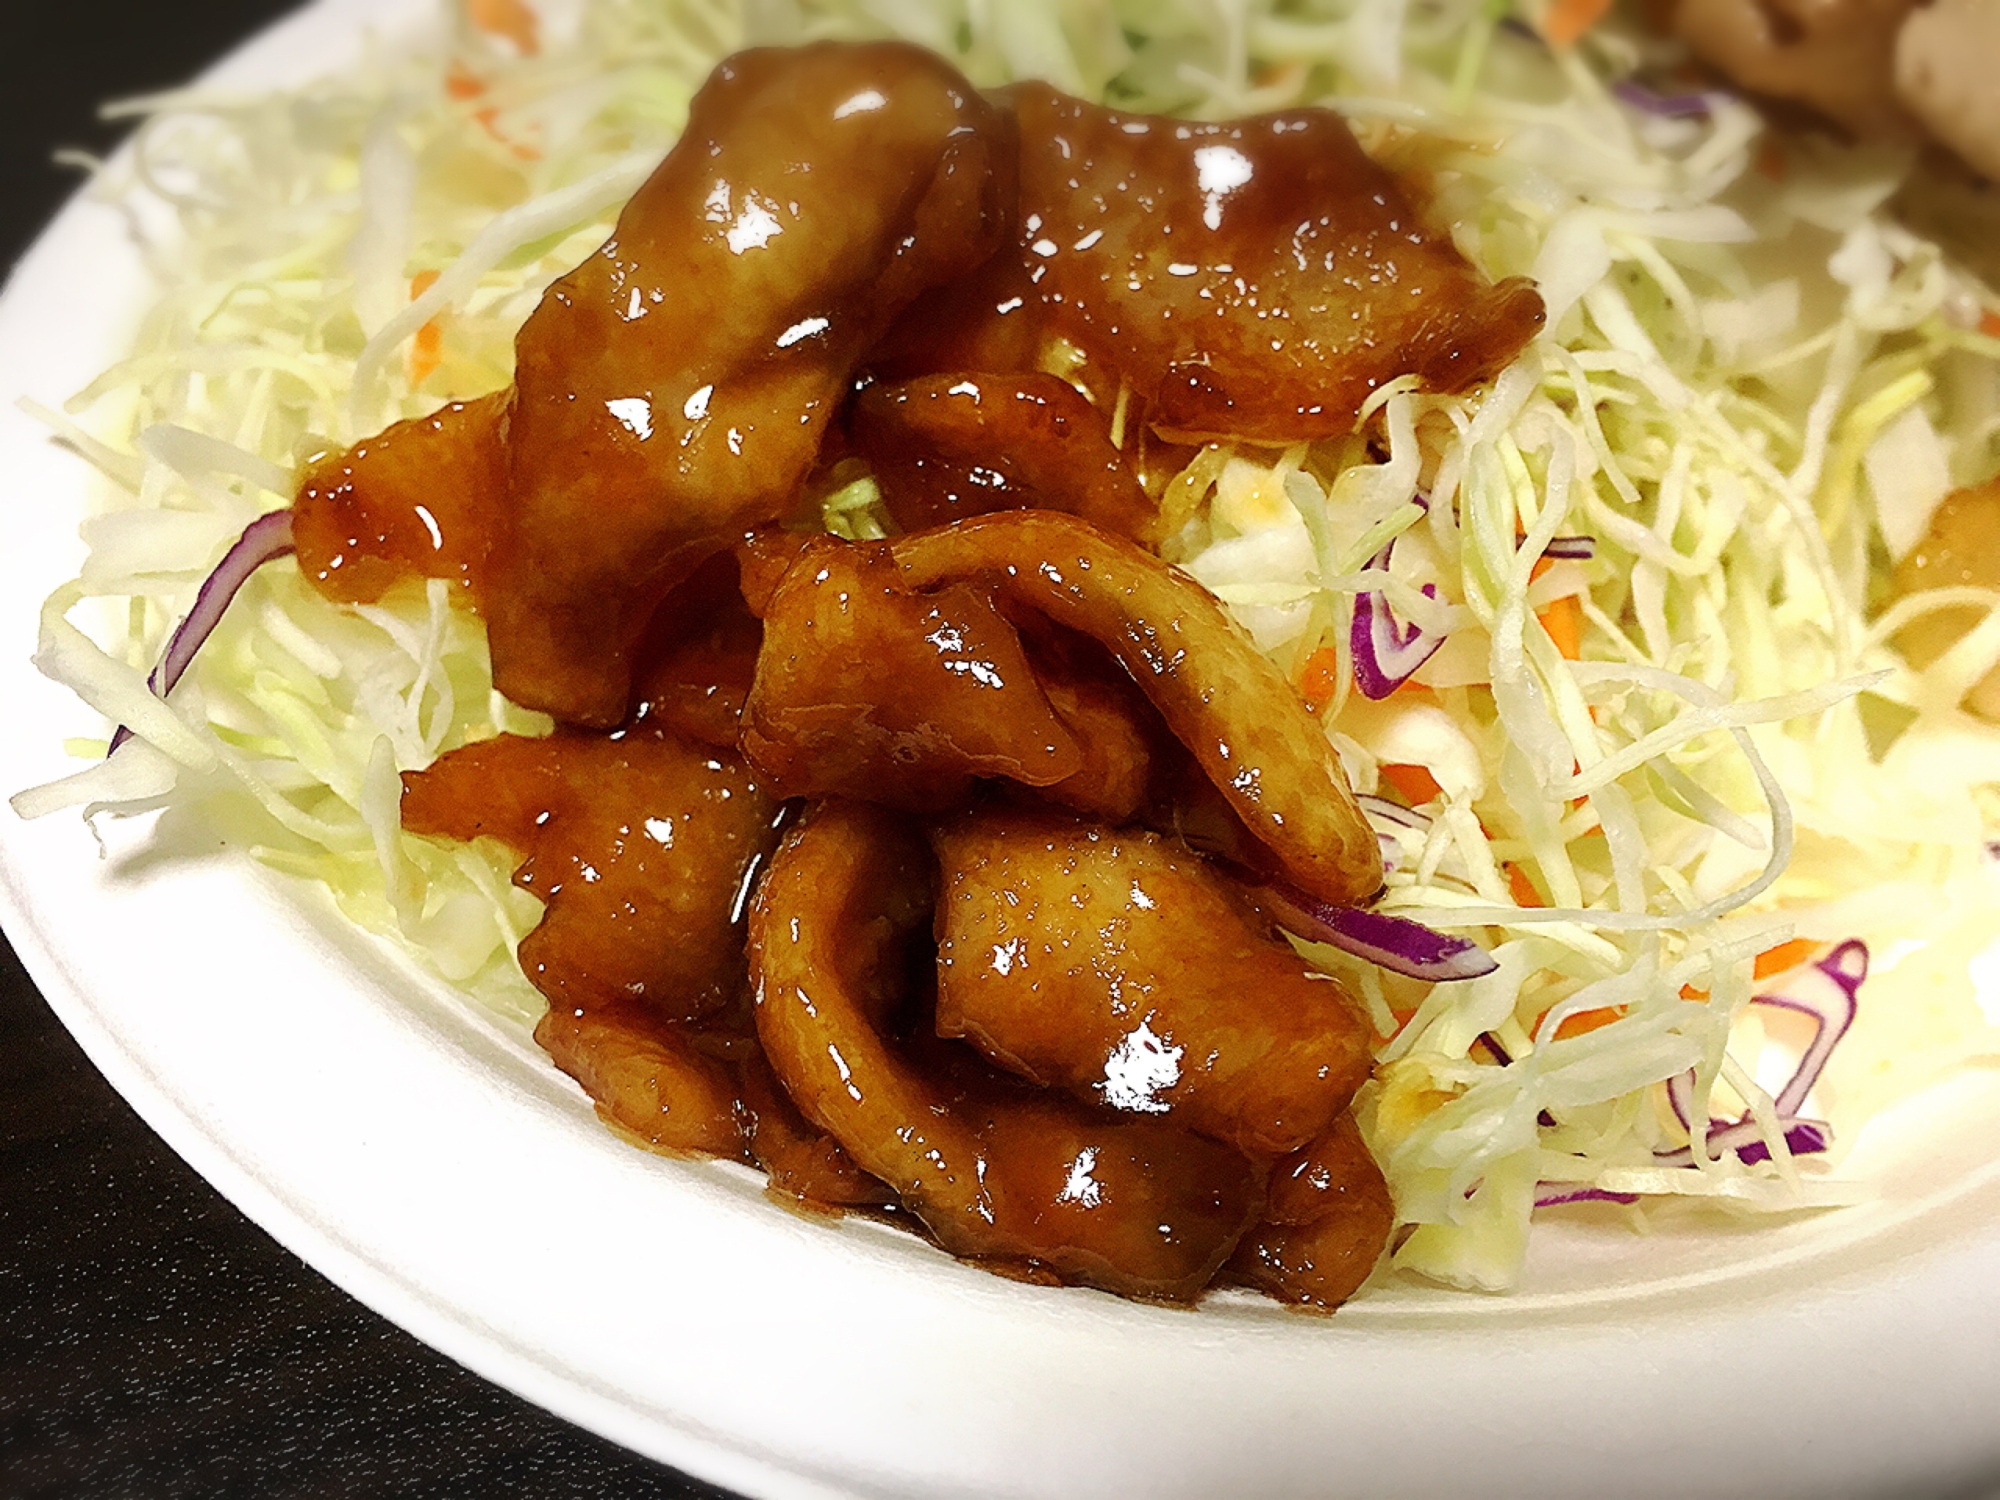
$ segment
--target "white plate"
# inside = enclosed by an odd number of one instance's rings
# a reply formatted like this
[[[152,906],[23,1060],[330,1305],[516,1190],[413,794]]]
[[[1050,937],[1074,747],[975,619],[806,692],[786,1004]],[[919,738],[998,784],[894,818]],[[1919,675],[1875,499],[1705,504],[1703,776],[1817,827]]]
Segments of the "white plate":
[[[282,1243],[383,1314],[482,1374],[629,1447],[754,1495],[1847,1495],[1975,1486],[2000,1479],[2000,1337],[2000,1086],[1980,1073],[1869,1130],[1856,1156],[1890,1168],[1891,1192],[1871,1206],[1733,1233],[1688,1219],[1641,1238],[1617,1214],[1586,1209],[1545,1216],[1521,1294],[1486,1299],[1401,1286],[1373,1290],[1330,1321],[1231,1294],[1188,1314],[993,1279],[878,1225],[807,1222],[774,1208],[745,1169],[666,1162],[618,1143],[524,1037],[492,1025],[336,918],[327,903],[222,854],[194,828],[117,829],[108,860],[70,816],[29,825],[0,812],[0,917],[34,978],[97,1065],[173,1148]],[[0,554],[0,790],[61,773],[60,737],[104,727],[25,662],[38,600],[76,565],[85,471],[14,408],[23,392],[54,405],[118,354],[146,288],[116,215],[84,204],[68,210],[19,269],[0,308],[0,477],[9,537]],[[287,80],[352,53],[365,20],[405,10],[384,0],[325,0],[226,63],[231,81]]]

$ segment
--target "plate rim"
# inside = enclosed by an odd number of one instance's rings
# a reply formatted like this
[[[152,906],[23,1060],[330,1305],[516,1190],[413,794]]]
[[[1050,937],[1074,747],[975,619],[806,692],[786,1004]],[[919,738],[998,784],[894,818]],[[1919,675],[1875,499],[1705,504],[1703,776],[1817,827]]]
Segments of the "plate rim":
[[[253,1158],[216,1135],[119,1029],[56,934],[62,924],[36,895],[29,838],[9,812],[0,821],[0,921],[37,988],[92,1062],[166,1144],[287,1250],[375,1310],[471,1370],[584,1428],[693,1475],[749,1494],[811,1497],[914,1493],[912,1474],[879,1468],[841,1475],[797,1452],[759,1451],[745,1434],[713,1432],[646,1411],[606,1390],[588,1371],[551,1368],[549,1354],[516,1347],[492,1321],[468,1320],[464,1310],[414,1284],[260,1176]],[[233,50],[205,76],[238,76],[334,38],[354,39],[369,20],[402,13],[395,0],[319,0]],[[1913,1249],[1884,1276],[1871,1271],[1875,1294],[1895,1308],[1922,1300],[1926,1287],[1967,1284],[1976,1275],[2000,1285],[2000,1228],[1973,1242]],[[86,190],[75,195],[17,263],[0,298],[0,356],[11,350],[17,334],[9,315],[22,291],[60,277],[76,242],[101,236]],[[1950,1451],[1934,1450],[1929,1472],[1938,1478],[1975,1464],[2000,1475],[2000,1432]],[[2000,1410],[2000,1357],[1960,1367],[1985,1379],[1971,1394]],[[1492,1493],[1524,1491],[1549,1475],[1503,1465]],[[960,1475],[952,1493],[1012,1493],[992,1476]],[[229,880],[251,882],[275,902],[292,900],[271,877],[237,868]],[[1366,1347],[1372,1338],[1344,1339],[1326,1324],[1331,1340]],[[1454,1335],[1417,1331],[1417,1345]],[[0,452],[17,442],[12,426],[0,436]],[[1104,1476],[1081,1475],[1100,1487]],[[1544,1492],[1568,1493],[1559,1482]],[[63,819],[74,839],[85,838]]]

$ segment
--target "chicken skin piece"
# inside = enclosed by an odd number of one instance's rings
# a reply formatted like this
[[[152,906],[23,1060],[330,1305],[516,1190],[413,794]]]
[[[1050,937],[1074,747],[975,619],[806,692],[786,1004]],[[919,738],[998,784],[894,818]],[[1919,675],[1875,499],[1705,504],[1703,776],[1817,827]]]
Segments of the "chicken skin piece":
[[[923,370],[1031,368],[1051,335],[1069,340],[1105,375],[1090,382],[1102,405],[1117,395],[1121,378],[1150,426],[1174,435],[1288,443],[1347,432],[1372,390],[1410,372],[1432,391],[1458,392],[1506,367],[1540,328],[1545,314],[1539,294],[1522,279],[1488,286],[1445,239],[1426,229],[1393,177],[1366,157],[1338,113],[1310,108],[1216,124],[1119,113],[1062,94],[1045,84],[1024,82],[1001,94],[1018,124],[1021,156],[1017,243],[973,279],[927,297],[889,336],[879,368],[906,376]]]
[[[937,919],[940,1035],[970,1039],[988,1058],[1041,1086],[1062,1088],[1108,1108],[1163,1117],[1256,1155],[1273,1156],[1296,1149],[1327,1130],[1371,1072],[1370,1029],[1340,985],[1307,965],[1207,862],[1151,832],[1109,829],[1041,813],[973,814],[933,835],[944,881]]]
[[[789,510],[855,363],[892,317],[920,292],[977,266],[1005,234],[1011,173],[1007,136],[991,107],[943,61],[907,44],[828,45],[743,52],[720,65],[695,98],[682,139],[625,209],[608,244],[549,291],[521,331],[506,445],[506,503],[495,511],[486,602],[497,686],[511,698],[570,723],[609,727],[626,715],[635,646],[666,591],[747,529]]]
[[[1271,1178],[1270,1200],[1262,1223],[1241,1241],[1227,1269],[1234,1278],[1283,1301],[1328,1312],[1349,1298],[1374,1270],[1394,1226],[1394,1211],[1387,1185],[1350,1114],[1343,1114],[1325,1134],[1279,1163]]]
[[[1034,507],[1079,515],[1110,531],[1142,541],[1150,540],[1157,511],[1111,440],[1106,421],[1077,389],[1045,372],[1009,374],[946,374],[864,389],[856,396],[848,422],[856,445],[870,462],[887,510],[903,530],[912,531],[995,510]]]
[[[1133,680],[1269,858],[1297,886],[1337,905],[1363,904],[1380,889],[1383,877],[1379,844],[1362,814],[1321,724],[1305,711],[1285,675],[1231,624],[1218,602],[1197,583],[1132,544],[1069,516],[1040,511],[1000,512],[888,543],[907,588],[920,592],[957,582],[984,582],[1007,609],[1030,610],[1103,646]]]
[[[787,836],[758,895],[750,926],[758,1033],[773,1069],[805,1117],[837,1139],[861,1167],[888,1183],[945,1248],[959,1256],[999,1261],[1131,1296],[1186,1302],[1197,1296],[1263,1207],[1263,1170],[1233,1150],[1164,1123],[1096,1112],[1062,1096],[1009,1083],[966,1049],[920,1034],[899,1045],[890,1034],[892,1018],[909,1003],[911,952],[925,953],[935,874],[923,839],[892,814],[862,803],[827,802]]]
[[[776,803],[734,754],[690,745],[665,734],[634,731],[611,738],[564,732],[542,739],[503,736],[455,750],[424,771],[405,773],[401,819],[410,833],[461,840],[492,836],[524,856],[515,882],[548,903],[543,920],[519,945],[521,969],[559,1012],[633,1003],[670,1020],[692,1021],[721,1012],[745,993],[741,911],[746,883],[775,842]]]

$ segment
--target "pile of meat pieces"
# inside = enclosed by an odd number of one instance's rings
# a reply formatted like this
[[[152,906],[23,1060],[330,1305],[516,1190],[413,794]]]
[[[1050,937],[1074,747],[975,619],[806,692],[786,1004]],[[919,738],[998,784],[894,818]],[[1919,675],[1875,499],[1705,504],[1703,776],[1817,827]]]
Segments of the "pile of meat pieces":
[[[988,99],[929,53],[882,43],[745,53],[724,64],[694,101],[686,133],[597,255],[551,290],[518,338],[516,383],[311,464],[294,508],[301,566],[333,598],[370,599],[412,575],[453,579],[487,621],[499,687],[562,723],[553,737],[476,742],[405,778],[404,826],[420,835],[501,840],[547,911],[518,957],[551,1006],[536,1036],[614,1125],[654,1148],[754,1160],[795,1201],[887,1213],[990,1268],[1161,1300],[1190,1301],[1221,1272],[1295,1302],[1333,1307],[1370,1271],[1391,1226],[1388,1196],[1348,1112],[1369,1067],[1369,1031],[1348,995],[1297,957],[1257,901],[1270,882],[1351,906],[1378,891],[1380,856],[1320,725],[1203,590],[1150,552],[1161,484],[1205,437],[1283,443],[1349,430],[1367,393],[1404,372],[1458,390],[1508,362],[1542,320],[1532,287],[1483,284],[1322,110],[1213,125],[1118,115],[1029,84]],[[819,500],[855,473],[871,474],[901,535],[859,544],[815,534]]]
[[[661,1148],[754,1158],[779,1190],[814,1204],[900,1209],[955,1254],[1162,1300],[1193,1298],[1222,1265],[1291,1299],[1334,1305],[1368,1272],[1389,1228],[1387,1196],[1346,1112],[1370,1062],[1369,1031],[1342,988],[1301,961],[1254,902],[1255,880],[1282,877],[1353,903],[1380,883],[1376,846],[1320,733],[1279,674],[1230,628],[1206,593],[1132,545],[1068,516],[1021,510],[875,544],[762,537],[697,580],[713,628],[655,658],[631,723],[616,732],[477,742],[406,778],[405,827],[450,838],[496,837],[526,857],[515,878],[548,904],[518,958],[552,1005],[536,1035],[618,1126]],[[1229,856],[1222,862],[1189,849],[1183,830]]]
[[[1147,442],[1222,437],[1280,444],[1347,432],[1370,392],[1407,373],[1436,389],[1461,390],[1508,364],[1543,321],[1542,300],[1524,281],[1487,286],[1358,147],[1338,114],[1311,109],[1216,125],[1118,114],[1028,83],[989,100],[933,55],[901,44],[827,45],[745,52],[722,64],[694,100],[682,140],[626,208],[604,249],[552,287],[517,338],[515,384],[314,463],[302,483],[294,528],[302,566],[335,598],[365,600],[410,571],[463,581],[485,611],[499,690],[566,723],[610,729],[627,716],[637,652],[668,593],[752,528],[809,513],[815,477],[853,452],[871,460],[905,526],[1031,503],[1144,535]],[[1041,369],[1052,346],[1075,351],[1088,400]],[[427,490],[422,512],[398,499]]]

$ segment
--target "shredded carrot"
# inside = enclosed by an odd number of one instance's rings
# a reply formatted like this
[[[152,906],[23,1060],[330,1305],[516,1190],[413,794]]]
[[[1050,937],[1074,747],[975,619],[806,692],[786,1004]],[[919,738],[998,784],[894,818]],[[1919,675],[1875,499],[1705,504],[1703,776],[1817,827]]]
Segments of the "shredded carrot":
[[[509,148],[515,156],[523,160],[539,160],[542,153],[533,147],[515,141],[499,127],[500,110],[495,106],[489,105],[473,111],[473,117],[494,141]],[[476,100],[486,93],[488,86],[461,63],[454,62],[446,77],[445,84],[447,94],[454,99],[464,101]]]
[[[471,23],[482,31],[510,40],[523,56],[534,56],[540,51],[538,20],[535,12],[522,0],[465,0],[466,14]]]
[[[1566,1017],[1558,1026],[1555,1033],[1555,1039],[1560,1040],[1583,1035],[1615,1022],[1626,1014],[1626,1007],[1618,1005],[1579,1012]]]
[[[442,355],[442,331],[437,319],[433,318],[425,323],[414,337],[410,359],[410,379],[413,387],[422,385],[440,366]],[[410,294],[412,302],[423,295],[438,280],[439,271],[426,269],[412,277]]]
[[[1338,690],[1339,653],[1334,648],[1321,648],[1313,652],[1307,659],[1300,679],[1299,690],[1302,698],[1316,709],[1324,707],[1335,695]]]
[[[1808,961],[1819,946],[1809,939],[1793,939],[1764,951],[1757,956],[1753,965],[1753,979],[1762,980],[1787,972]],[[1706,1001],[1709,997],[1709,991],[1685,984],[1680,991],[1680,997],[1687,1000]]]
[[[1777,945],[1759,954],[1753,965],[1753,979],[1761,980],[1786,972],[1803,964],[1812,956],[1817,946],[1812,940],[1800,938]]]
[[[1413,806],[1418,806],[1442,795],[1442,789],[1427,767],[1416,764],[1400,764],[1386,763],[1379,767],[1381,779]]]
[[[1382,1040],[1390,1040],[1402,1030],[1416,1014],[1416,1006],[1407,1008],[1391,1006],[1390,1011],[1395,1023],[1394,1030],[1384,1036]]]
[[[1580,660],[1580,652],[1583,616],[1579,598],[1574,595],[1565,595],[1555,600],[1536,617],[1564,659],[1572,661]]]
[[[1561,47],[1572,46],[1597,24],[1611,9],[1611,0],[1552,0],[1542,19],[1542,34],[1552,44]]]
[[[498,124],[499,110],[495,107],[489,106],[475,111],[474,117],[495,141],[508,147],[517,158],[530,161],[540,159],[542,153],[536,148],[513,140],[500,129]]]
[[[1302,698],[1316,709],[1322,707],[1333,698],[1338,689],[1339,655],[1334,648],[1320,648],[1309,655],[1301,674],[1299,689]],[[1435,696],[1430,688],[1411,679],[1407,679],[1397,685],[1390,696],[1431,698]]]
[[[1980,333],[1993,338],[2000,338],[2000,311],[1988,309],[1982,312],[1978,327]]]
[[[1524,908],[1538,908],[1546,905],[1524,869],[1517,863],[1509,862],[1504,867],[1507,874],[1510,892],[1517,906]]]
[[[1536,616],[1564,659],[1573,661],[1580,660],[1582,621],[1581,601],[1574,595],[1567,595],[1554,601]],[[1540,579],[1553,564],[1550,558],[1544,556],[1537,559],[1531,571],[1531,581]]]
[[[1288,85],[1296,89],[1309,71],[1309,65],[1299,59],[1280,64],[1274,63],[1262,64],[1255,69],[1253,83],[1260,88],[1282,87]]]
[[[1585,1010],[1566,1016],[1556,1029],[1554,1039],[1561,1040],[1587,1034],[1610,1024],[1627,1014],[1627,1007],[1622,1004]],[[1551,1007],[1541,1011],[1528,1028],[1531,1033],[1538,1033]]]

